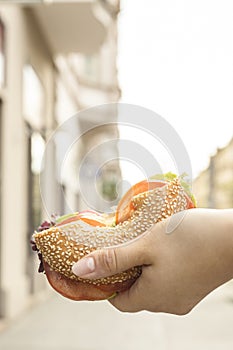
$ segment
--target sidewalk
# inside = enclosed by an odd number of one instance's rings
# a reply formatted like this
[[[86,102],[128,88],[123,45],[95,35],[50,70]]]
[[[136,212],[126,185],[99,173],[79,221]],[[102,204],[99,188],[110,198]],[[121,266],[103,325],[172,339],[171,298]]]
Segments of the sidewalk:
[[[49,299],[30,310],[23,316],[4,331],[0,333],[0,350],[7,350],[117,350],[121,349],[126,350],[155,350],[233,350],[233,334],[232,330],[233,320],[233,289],[232,284],[220,288],[199,305],[191,314],[181,317],[143,312],[138,314],[124,314],[119,312],[106,302],[71,302],[53,293]]]

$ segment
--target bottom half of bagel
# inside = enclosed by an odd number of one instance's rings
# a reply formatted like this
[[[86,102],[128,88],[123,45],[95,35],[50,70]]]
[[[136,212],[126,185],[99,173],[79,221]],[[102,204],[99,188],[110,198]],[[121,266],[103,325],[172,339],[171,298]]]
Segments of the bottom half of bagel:
[[[134,278],[130,278],[124,281],[117,281],[114,283],[100,283],[96,284],[90,283],[90,279],[88,282],[79,280],[73,280],[66,276],[52,269],[49,264],[43,261],[44,270],[48,281],[52,288],[60,294],[65,297],[69,299],[77,301],[82,300],[91,300],[89,301],[109,299],[119,292],[122,292],[130,288],[140,274],[140,268]]]

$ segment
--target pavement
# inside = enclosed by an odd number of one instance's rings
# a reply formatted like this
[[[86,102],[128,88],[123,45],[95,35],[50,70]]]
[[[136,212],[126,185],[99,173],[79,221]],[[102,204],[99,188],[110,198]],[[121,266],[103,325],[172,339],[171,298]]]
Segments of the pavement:
[[[0,350],[7,350],[117,350],[121,349],[126,350],[201,350],[233,350],[233,282],[230,282],[214,292],[203,301],[189,314],[185,316],[177,316],[144,312],[133,314],[121,313],[113,308],[108,302],[73,302],[63,298],[54,293],[44,301],[31,308],[0,332]]]

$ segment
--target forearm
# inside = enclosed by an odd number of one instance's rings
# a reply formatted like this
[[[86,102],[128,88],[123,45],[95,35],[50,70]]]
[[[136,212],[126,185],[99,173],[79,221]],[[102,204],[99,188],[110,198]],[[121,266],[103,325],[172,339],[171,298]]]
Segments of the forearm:
[[[188,212],[181,226],[177,231],[184,238],[184,232],[192,237],[190,240],[185,241],[189,247],[185,247],[186,251],[190,253],[189,260],[192,256],[192,251],[197,254],[196,259],[197,271],[203,279],[200,282],[211,288],[215,288],[233,278],[233,209],[222,210],[204,209],[194,209]],[[199,264],[203,264],[205,260],[204,270],[199,269]]]
[[[219,270],[220,276],[220,281],[224,282],[232,278],[233,278],[233,209],[227,209],[225,210],[216,210],[210,211],[209,218],[210,222],[211,232],[206,231],[211,235],[212,233],[214,237],[213,244],[213,249],[215,250],[216,274]]]
[[[233,209],[225,210],[201,209],[192,209],[174,215],[170,218],[156,224],[143,235],[130,243],[109,249],[95,252],[91,254],[95,262],[92,277],[97,278],[112,275],[126,270],[134,266],[142,265],[142,274],[129,290],[118,295],[110,302],[121,311],[134,311],[147,310],[157,312],[167,312],[182,315],[187,313],[207,295],[219,286],[233,278]]]

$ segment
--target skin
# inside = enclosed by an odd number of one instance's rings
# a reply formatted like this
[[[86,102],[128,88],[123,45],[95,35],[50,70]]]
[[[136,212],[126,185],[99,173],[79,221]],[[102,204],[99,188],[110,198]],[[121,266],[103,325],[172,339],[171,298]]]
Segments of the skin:
[[[108,248],[91,253],[73,266],[73,272],[81,277],[91,279],[105,277],[120,272],[137,265],[143,265],[142,273],[130,289],[119,294],[109,301],[120,311],[127,312],[135,312],[144,310],[182,315],[189,313],[204,297],[219,286],[233,278],[233,209],[226,210],[192,209],[175,215],[170,218],[156,224],[144,234],[129,243],[116,247]]]

